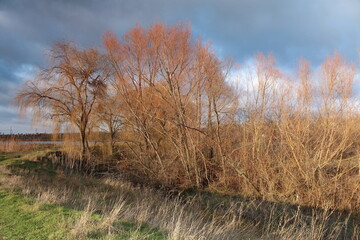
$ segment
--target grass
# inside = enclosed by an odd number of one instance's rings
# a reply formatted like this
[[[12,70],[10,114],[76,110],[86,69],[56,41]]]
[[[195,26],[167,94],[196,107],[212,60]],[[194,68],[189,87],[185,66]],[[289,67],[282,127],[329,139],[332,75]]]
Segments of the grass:
[[[111,226],[104,224],[108,218],[96,213],[91,209],[77,210],[57,204],[49,198],[44,198],[45,194],[35,195],[30,193],[20,185],[9,187],[6,180],[18,181],[16,173],[29,174],[35,174],[48,179],[55,179],[56,172],[47,165],[33,160],[39,156],[43,155],[45,151],[33,151],[29,153],[2,153],[0,156],[1,177],[0,194],[0,239],[103,239],[143,239],[156,240],[167,239],[164,233],[146,226],[116,219],[112,219]],[[10,172],[6,171],[10,168]]]
[[[37,204],[33,199],[24,197],[20,194],[6,192],[2,190],[0,193],[0,207],[1,211],[0,226],[0,235],[5,239],[64,239],[70,232],[66,225],[75,220],[79,216],[80,212],[52,204]]]
[[[282,240],[309,239],[344,239],[358,240],[360,236],[360,216],[347,212],[338,212],[328,209],[304,208],[294,205],[228,196],[206,192],[186,191],[178,195],[174,193],[170,194],[165,192],[147,187],[135,186],[123,180],[109,177],[93,178],[83,175],[69,173],[56,164],[57,155],[49,150],[39,151],[4,153],[0,154],[0,211],[5,214],[0,219],[0,237],[8,239],[155,239],[185,240],[190,239],[225,239],[278,239]]]
[[[77,239],[81,238],[92,239],[103,239],[111,237],[118,239],[127,239],[131,238],[136,239],[164,239],[163,234],[152,230],[144,226],[138,227],[134,224],[127,222],[117,222],[113,225],[118,229],[121,229],[121,233],[115,234],[110,234],[95,227],[100,221],[101,217],[98,215],[88,215],[84,212],[71,209],[54,204],[38,203],[32,198],[25,197],[21,194],[17,193],[7,192],[1,189],[0,194],[0,207],[1,211],[0,226],[0,236],[4,239],[32,239],[36,240],[45,239]],[[87,227],[87,230],[81,229],[76,229],[80,227]]]

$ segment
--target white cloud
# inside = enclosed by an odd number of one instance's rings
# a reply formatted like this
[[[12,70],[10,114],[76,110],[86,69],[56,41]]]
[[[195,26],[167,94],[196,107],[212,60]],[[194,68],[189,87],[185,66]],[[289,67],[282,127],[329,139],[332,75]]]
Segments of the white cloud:
[[[39,68],[33,65],[29,64],[22,64],[15,72],[14,74],[17,78],[23,82],[24,81],[34,79],[36,73],[39,69]]]

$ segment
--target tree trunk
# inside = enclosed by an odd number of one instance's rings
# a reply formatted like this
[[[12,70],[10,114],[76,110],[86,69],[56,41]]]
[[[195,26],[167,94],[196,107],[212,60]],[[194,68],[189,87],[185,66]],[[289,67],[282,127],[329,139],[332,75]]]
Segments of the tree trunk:
[[[80,168],[84,167],[84,164],[86,164],[88,160],[89,156],[89,148],[87,138],[86,130],[85,128],[81,128],[81,159]]]

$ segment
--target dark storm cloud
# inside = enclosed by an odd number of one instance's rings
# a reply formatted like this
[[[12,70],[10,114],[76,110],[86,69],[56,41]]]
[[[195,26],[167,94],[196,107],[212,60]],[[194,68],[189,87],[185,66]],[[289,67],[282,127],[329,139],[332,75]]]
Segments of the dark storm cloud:
[[[36,64],[43,63],[43,50],[59,39],[71,39],[86,46],[99,44],[101,36],[106,30],[111,29],[120,35],[137,23],[148,25],[155,21],[162,21],[171,24],[181,21],[191,21],[195,33],[203,35],[205,39],[210,40],[225,54],[235,55],[237,59],[247,58],[257,51],[271,51],[278,57],[284,61],[291,61],[301,55],[306,55],[310,60],[319,61],[328,52],[336,49],[353,58],[360,39],[360,30],[357,24],[360,20],[360,0],[350,0],[335,1],[327,0],[297,0],[293,1],[283,0],[257,0],[221,1],[211,0],[189,1],[170,1],[162,0],[122,1],[108,0],[98,1],[84,0],[80,1],[16,0],[1,0],[0,5],[0,21],[1,37],[0,44],[1,58],[15,63],[30,62]]]
[[[85,46],[99,45],[102,34],[107,30],[111,29],[120,36],[137,23],[147,26],[154,22],[162,21],[168,24],[174,24],[180,21],[190,21],[195,35],[202,35],[204,40],[208,40],[212,42],[218,52],[223,56],[231,55],[239,61],[247,60],[258,51],[271,52],[277,57],[281,66],[286,67],[293,67],[299,57],[304,56],[316,65],[320,63],[326,55],[336,49],[349,59],[356,61],[357,57],[356,51],[360,44],[360,30],[358,26],[360,19],[360,0],[296,0],[292,1],[286,0],[192,0],[173,1],[165,0],[128,0],[79,0],[75,1],[67,0],[0,0],[0,107],[8,106],[10,100],[21,82],[32,76],[34,68],[43,66],[46,59],[44,52],[55,42],[62,39],[73,40],[79,44]]]
[[[200,23],[205,35],[214,40],[215,44],[224,50],[225,54],[233,54],[238,58],[248,58],[257,51],[272,52],[279,60],[281,64],[293,64],[302,55],[317,64],[328,54],[336,49],[349,58],[355,59],[357,49],[360,43],[360,30],[356,23],[360,21],[360,1],[354,0],[335,1],[321,0],[307,1],[309,0],[295,1],[254,1],[234,1],[230,3],[223,4],[219,1],[205,10],[204,22]]]

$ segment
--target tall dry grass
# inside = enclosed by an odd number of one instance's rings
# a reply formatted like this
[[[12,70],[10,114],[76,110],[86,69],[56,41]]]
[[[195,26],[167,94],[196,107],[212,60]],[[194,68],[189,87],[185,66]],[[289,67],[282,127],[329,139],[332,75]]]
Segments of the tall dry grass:
[[[236,198],[225,198],[207,193],[190,196],[167,193],[147,187],[135,186],[121,179],[107,178],[96,179],[78,175],[66,175],[62,170],[58,169],[55,176],[47,175],[40,171],[29,171],[24,168],[12,166],[1,170],[6,176],[1,178],[1,184],[9,189],[21,189],[24,194],[34,196],[39,203],[45,202],[58,204],[85,212],[71,226],[73,236],[79,239],[86,239],[89,233],[93,231],[106,232],[109,237],[123,230],[118,228],[117,221],[125,221],[134,222],[140,226],[144,224],[166,232],[169,239],[285,239],[359,239],[359,228],[355,216],[345,213],[341,214],[333,210],[303,209],[299,207],[274,203],[263,201],[247,200]],[[37,160],[40,167],[44,167],[49,160],[43,157]],[[96,221],[90,216],[95,213],[101,217]],[[49,157],[56,158],[56,154]]]
[[[29,141],[28,141],[25,143],[20,140],[18,140],[13,137],[10,138],[5,140],[0,140],[0,152],[7,152],[24,151],[28,151],[33,150],[38,148],[39,146],[36,142],[32,143]]]
[[[358,103],[352,93],[355,70],[354,66],[342,59],[340,55],[335,52],[334,56],[328,57],[323,64],[319,76],[311,75],[309,63],[300,62],[298,81],[290,81],[280,75],[272,59],[260,55],[254,72],[255,76],[250,81],[252,85],[255,81],[256,87],[249,85],[244,95],[241,114],[241,124],[223,127],[223,134],[224,143],[227,147],[228,159],[228,174],[217,188],[238,191],[249,196],[256,196],[271,200],[282,201],[317,207],[340,209],[346,209],[356,211],[360,211],[360,171],[359,166],[360,136]]]

